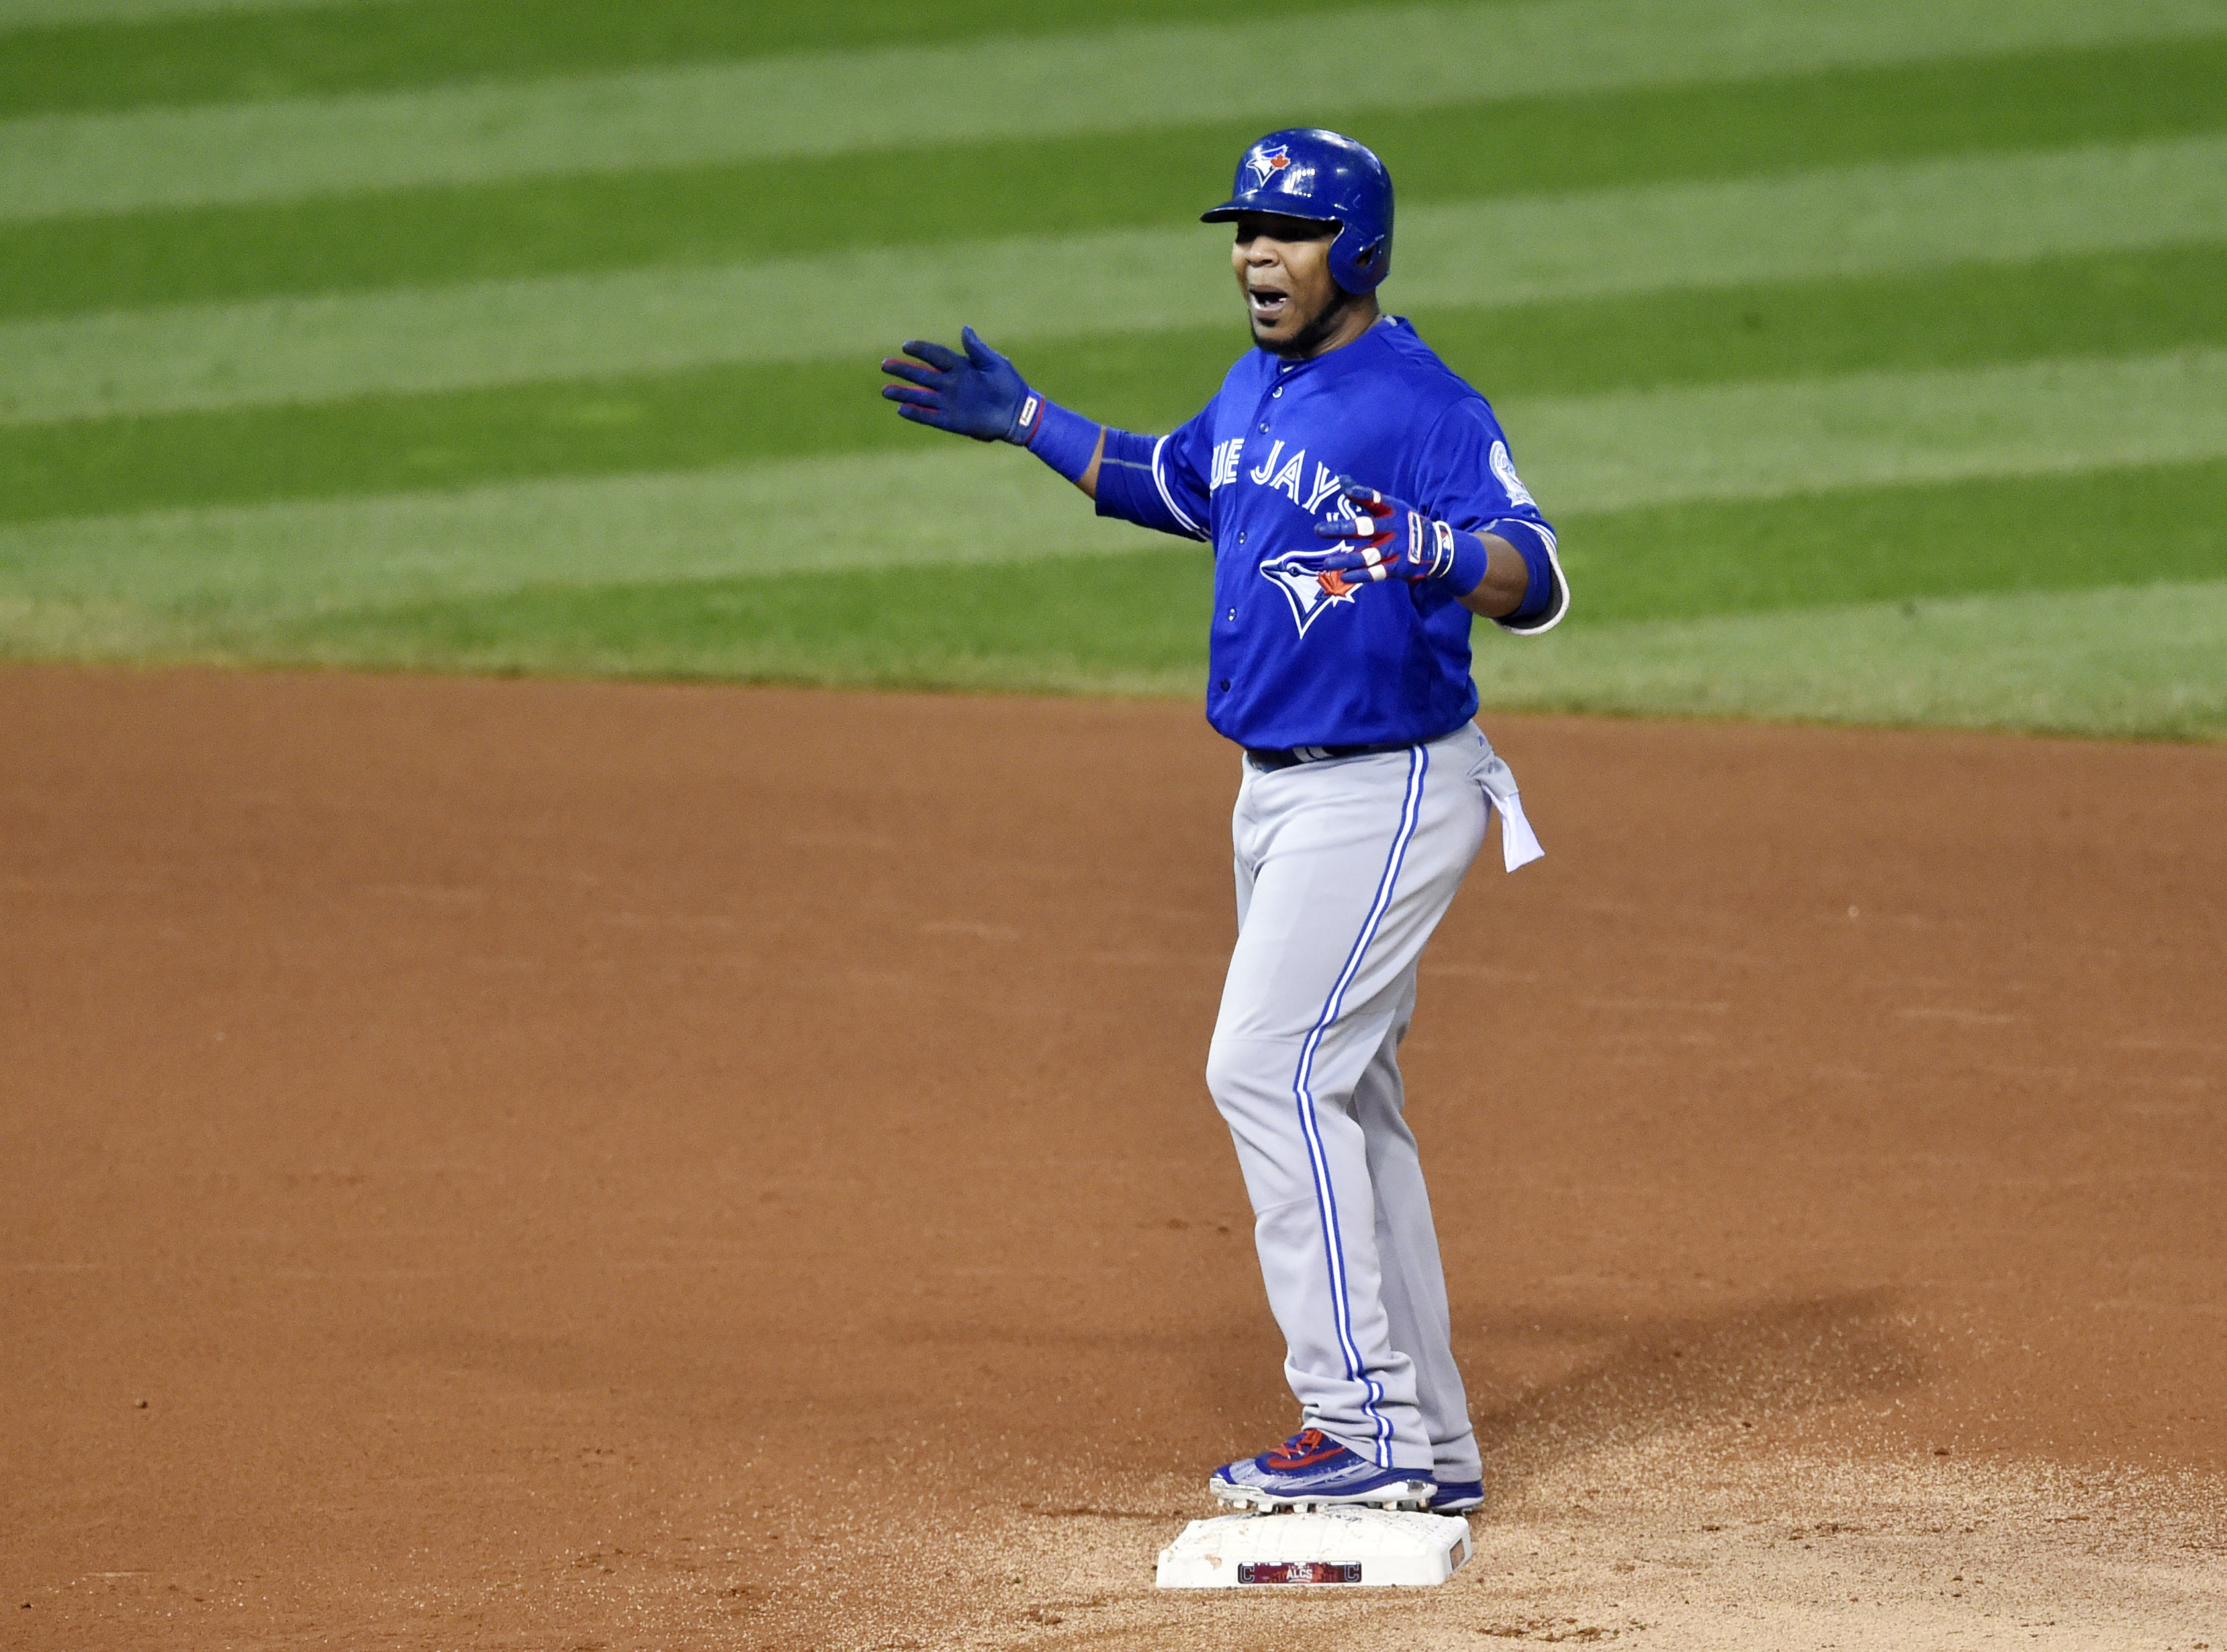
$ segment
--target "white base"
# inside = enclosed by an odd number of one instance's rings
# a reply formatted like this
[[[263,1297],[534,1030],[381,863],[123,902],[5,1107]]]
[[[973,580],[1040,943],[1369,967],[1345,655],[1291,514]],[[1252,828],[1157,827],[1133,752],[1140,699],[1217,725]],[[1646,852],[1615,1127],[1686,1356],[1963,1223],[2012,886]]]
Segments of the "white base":
[[[1471,1554],[1467,1520],[1422,1513],[1364,1508],[1333,1508],[1303,1513],[1232,1515],[1194,1521],[1158,1556],[1156,1582],[1162,1588],[1433,1585],[1445,1582]]]

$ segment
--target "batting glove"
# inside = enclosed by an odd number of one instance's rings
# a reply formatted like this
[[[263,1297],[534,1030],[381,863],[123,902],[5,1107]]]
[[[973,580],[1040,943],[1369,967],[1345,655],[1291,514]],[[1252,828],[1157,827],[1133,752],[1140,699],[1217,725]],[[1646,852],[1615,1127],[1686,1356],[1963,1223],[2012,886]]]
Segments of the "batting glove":
[[[898,414],[910,420],[982,441],[1001,440],[1027,447],[1043,420],[1045,402],[1031,390],[1010,360],[984,343],[970,327],[962,329],[963,354],[930,341],[909,341],[902,348],[912,360],[884,359],[881,370],[903,383],[884,385],[881,395],[899,404]]]
[[[1332,596],[1361,583],[1398,577],[1414,583],[1445,579],[1462,595],[1475,589],[1485,572],[1482,541],[1398,500],[1341,477],[1339,503],[1317,520],[1314,531],[1318,537],[1343,542],[1340,548],[1314,559],[1318,576]]]

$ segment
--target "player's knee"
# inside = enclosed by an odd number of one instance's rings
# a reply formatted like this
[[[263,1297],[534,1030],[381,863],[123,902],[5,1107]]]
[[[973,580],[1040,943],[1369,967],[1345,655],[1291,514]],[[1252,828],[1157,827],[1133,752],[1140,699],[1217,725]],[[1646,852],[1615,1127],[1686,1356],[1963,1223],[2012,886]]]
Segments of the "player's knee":
[[[1227,1110],[1225,1097],[1241,1080],[1241,1074],[1233,1051],[1219,1039],[1209,1043],[1204,1075],[1208,1089],[1218,1107]]]
[[[1254,1111],[1265,1101],[1279,1100],[1288,1092],[1287,1081],[1273,1076],[1273,1049],[1255,1041],[1215,1038],[1209,1046],[1205,1074],[1208,1088],[1217,1107],[1226,1118],[1235,1119]]]

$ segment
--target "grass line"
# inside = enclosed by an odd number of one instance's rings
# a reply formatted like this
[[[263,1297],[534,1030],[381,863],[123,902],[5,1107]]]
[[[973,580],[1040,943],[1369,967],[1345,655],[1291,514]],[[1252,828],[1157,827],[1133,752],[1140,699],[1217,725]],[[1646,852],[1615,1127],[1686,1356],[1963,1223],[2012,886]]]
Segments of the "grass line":
[[[293,401],[739,362],[877,355],[905,336],[952,335],[967,321],[1004,344],[1095,330],[1146,330],[1226,320],[1233,304],[1216,230],[1184,229],[871,252],[715,269],[675,268],[357,295],[0,322],[0,422],[16,423]],[[1811,172],[1788,177],[1426,207],[1404,217],[1388,300],[1397,308],[1472,305],[1839,274],[2227,239],[2227,137]]]
[[[1809,69],[2134,41],[2202,38],[2227,32],[2227,0],[1506,0],[1501,4],[1360,10],[1318,19],[1311,34],[1340,41],[1336,63],[1292,77],[1261,73],[1257,26],[1194,24],[813,55],[522,82],[487,81],[387,93],[83,115],[27,115],[0,124],[0,219],[298,198],[324,194],[890,148],[922,143],[1139,131],[1175,123],[1346,118],[1358,111],[1477,104],[1515,90],[1531,95],[1738,79]]]

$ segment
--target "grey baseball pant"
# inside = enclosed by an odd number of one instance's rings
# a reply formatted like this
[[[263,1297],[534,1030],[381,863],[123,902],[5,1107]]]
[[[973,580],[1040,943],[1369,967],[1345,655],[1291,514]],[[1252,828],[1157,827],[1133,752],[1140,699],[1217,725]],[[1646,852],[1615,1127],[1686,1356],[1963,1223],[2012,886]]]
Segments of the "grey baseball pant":
[[[1209,1088],[1231,1130],[1254,1214],[1256,1245],[1271,1309],[1287,1342],[1286,1376],[1309,1426],[1386,1467],[1427,1471],[1444,1483],[1479,1479],[1482,1467],[1454,1358],[1444,1274],[1416,1143],[1406,1122],[1397,1051],[1414,1009],[1418,960],[1477,852],[1496,803],[1509,870],[1538,854],[1509,774],[1473,724],[1442,739],[1405,750],[1263,771],[1247,762],[1233,819],[1239,930],[1208,1062]]]

